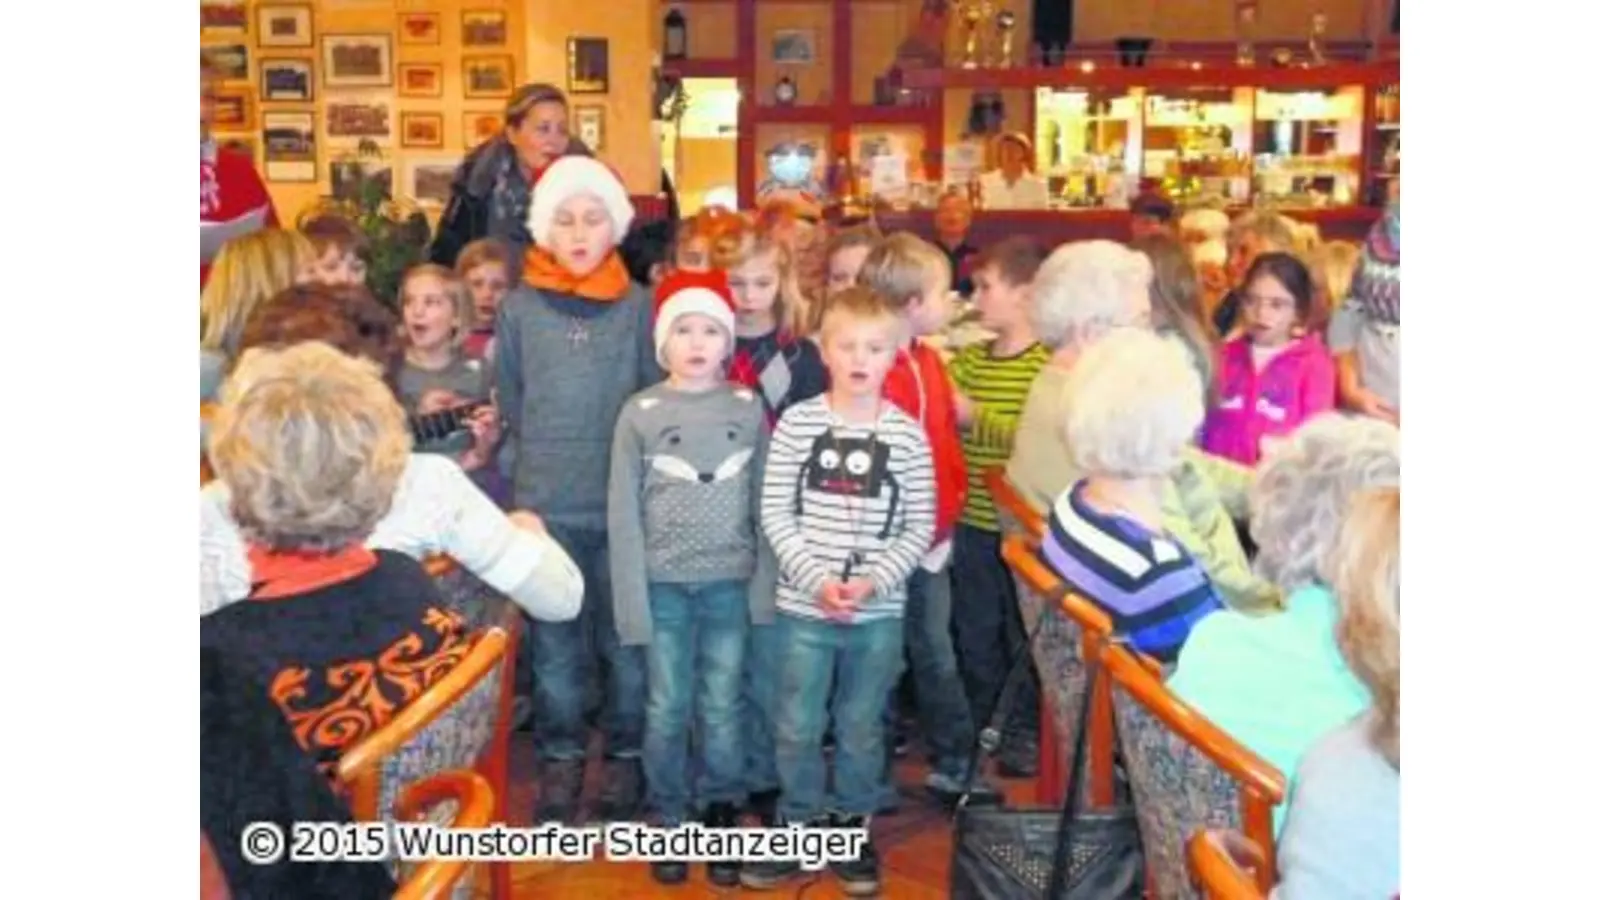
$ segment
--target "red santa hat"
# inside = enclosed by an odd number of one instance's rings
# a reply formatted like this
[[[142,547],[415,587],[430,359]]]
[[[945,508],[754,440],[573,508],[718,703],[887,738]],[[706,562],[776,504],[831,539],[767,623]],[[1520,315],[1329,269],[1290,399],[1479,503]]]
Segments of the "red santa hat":
[[[548,245],[551,224],[557,209],[565,202],[581,194],[588,194],[598,198],[609,214],[614,227],[614,243],[620,243],[631,225],[636,211],[618,174],[605,164],[591,157],[569,155],[560,157],[542,170],[534,183],[527,224],[535,244]]]
[[[656,290],[656,313],[654,336],[658,362],[665,368],[664,345],[674,320],[684,315],[698,314],[707,316],[727,330],[730,340],[729,351],[731,355],[735,324],[735,306],[725,273],[718,269],[706,272],[676,271],[666,276]]]

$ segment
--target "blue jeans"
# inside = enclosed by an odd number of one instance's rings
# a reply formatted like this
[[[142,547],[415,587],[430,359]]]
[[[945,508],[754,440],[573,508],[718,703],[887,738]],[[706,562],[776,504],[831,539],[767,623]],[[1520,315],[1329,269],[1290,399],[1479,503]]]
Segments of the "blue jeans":
[[[780,784],[776,760],[775,730],[778,711],[777,697],[784,656],[783,636],[777,623],[769,625],[751,625],[748,631],[742,684],[741,719],[744,729],[744,787],[749,794],[778,789]]]
[[[957,778],[964,777],[976,735],[972,714],[957,666],[951,634],[951,579],[949,566],[935,574],[917,567],[908,581],[904,624],[905,642],[917,704],[917,719],[933,770]]]
[[[529,651],[534,679],[534,739],[537,756],[542,760],[583,760],[588,742],[584,713],[586,673],[604,666],[605,690],[601,727],[605,737],[605,755],[610,758],[636,758],[640,755],[645,716],[646,676],[643,647],[621,646],[616,630],[611,599],[607,537],[604,531],[572,529],[549,525],[549,532],[578,565],[586,585],[579,616],[570,622],[533,622]]]
[[[902,669],[903,623],[898,618],[847,624],[802,619],[779,612],[776,624],[785,647],[777,715],[777,764],[782,790],[779,812],[787,821],[803,821],[827,812],[868,816],[878,808],[885,755],[883,713],[889,694]],[[832,797],[825,797],[826,776],[821,739],[830,712],[836,740]],[[834,691],[829,710],[829,688]]]
[[[692,798],[702,804],[742,801],[742,753],[739,715],[739,692],[748,619],[748,584],[742,580],[691,584],[650,583],[649,594],[653,631],[648,650],[649,690],[644,739],[644,768],[650,804],[665,825],[682,825],[691,807],[690,781],[693,761],[689,757],[691,713],[698,747],[699,775]]]

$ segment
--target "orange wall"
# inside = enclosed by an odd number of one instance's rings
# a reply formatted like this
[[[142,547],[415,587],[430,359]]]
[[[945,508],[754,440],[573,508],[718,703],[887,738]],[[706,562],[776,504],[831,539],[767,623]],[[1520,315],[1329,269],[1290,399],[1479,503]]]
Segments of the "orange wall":
[[[394,170],[397,194],[409,187],[408,163],[417,160],[440,161],[461,157],[467,150],[464,119],[469,111],[503,111],[505,99],[464,99],[461,66],[461,11],[503,9],[507,15],[508,41],[505,49],[471,48],[470,53],[503,53],[513,56],[517,84],[544,80],[565,89],[567,36],[606,37],[609,41],[610,93],[576,96],[570,102],[606,107],[604,158],[618,169],[632,193],[654,193],[659,183],[659,152],[651,130],[651,55],[659,47],[660,8],[656,0],[607,0],[590,4],[550,0],[397,0],[353,4],[331,0],[312,2],[314,46],[307,48],[261,48],[255,45],[256,7],[261,0],[249,0],[251,32],[246,37],[201,33],[201,44],[245,43],[250,47],[251,82],[225,83],[224,88],[248,87],[255,102],[255,127],[245,134],[260,148],[261,111],[314,111],[318,121],[318,181],[314,183],[267,182],[281,218],[287,221],[328,192],[328,165],[355,147],[350,139],[336,146],[327,136],[322,117],[328,100],[384,99],[390,102],[392,138],[385,145],[385,163]],[[340,33],[384,33],[395,37],[393,62],[436,62],[443,65],[443,97],[402,99],[395,88],[326,90],[322,85],[321,35]],[[313,103],[259,103],[259,61],[263,56],[311,59],[315,84]],[[442,113],[445,146],[434,150],[399,147],[399,113],[410,110]],[[427,46],[401,45],[396,34],[400,12],[437,12],[440,19],[441,43]]]

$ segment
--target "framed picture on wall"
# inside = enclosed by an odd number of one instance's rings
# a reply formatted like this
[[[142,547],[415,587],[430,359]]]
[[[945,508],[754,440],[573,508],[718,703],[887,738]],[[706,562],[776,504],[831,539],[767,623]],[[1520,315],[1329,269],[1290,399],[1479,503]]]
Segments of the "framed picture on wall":
[[[499,111],[469,111],[464,114],[463,125],[463,145],[471,148],[498,135],[503,130],[503,113]]]
[[[570,94],[603,94],[609,92],[609,74],[608,41],[603,38],[579,37],[568,39],[568,62],[567,89]]]
[[[403,111],[400,116],[400,143],[403,148],[440,148],[444,146],[444,117],[441,113]]]
[[[242,81],[249,81],[249,51],[245,44],[236,43],[221,45],[206,45],[202,50],[215,69],[220,80],[229,82]]]
[[[511,55],[463,56],[463,96],[470,99],[510,97],[514,82],[513,60]]]
[[[251,130],[256,127],[252,94],[247,88],[226,88],[217,90],[215,97],[214,117],[211,125],[218,132]]]
[[[392,37],[386,34],[338,34],[322,36],[323,82],[325,88],[386,87],[392,83],[393,59]]]
[[[442,63],[399,63],[398,68],[398,94],[403,97],[441,97],[443,93],[442,82]]]
[[[223,34],[242,35],[248,32],[248,10],[244,0],[202,0],[200,7],[201,29],[219,36]]]
[[[297,102],[308,102],[314,99],[312,64],[310,60],[286,58],[263,58],[260,63],[260,96],[263,101],[272,102],[288,101]]]
[[[435,12],[407,12],[398,14],[399,44],[404,45],[436,45],[440,43],[440,15]]]
[[[772,62],[784,65],[808,65],[814,63],[816,57],[815,48],[815,38],[811,30],[783,29],[774,32],[772,42]]]
[[[385,101],[357,101],[353,102],[331,102],[327,104],[325,116],[328,137],[371,138],[389,139],[391,131],[389,104]]]
[[[576,104],[573,109],[574,133],[590,151],[597,153],[604,149],[605,125],[605,107],[598,104]]]
[[[264,176],[270,181],[283,182],[315,182],[317,178],[316,136],[314,115],[310,112],[269,112],[262,115],[262,135]]]
[[[507,22],[506,13],[501,10],[467,10],[462,13],[462,45],[466,47],[504,47],[507,43]]]
[[[408,161],[405,168],[405,178],[402,184],[402,192],[419,205],[428,208],[441,208],[449,201],[452,179],[461,161],[460,157],[441,156],[414,158]]]
[[[308,48],[313,46],[313,16],[311,4],[264,4],[256,8],[256,20],[257,24],[256,43],[258,47],[283,48]]]

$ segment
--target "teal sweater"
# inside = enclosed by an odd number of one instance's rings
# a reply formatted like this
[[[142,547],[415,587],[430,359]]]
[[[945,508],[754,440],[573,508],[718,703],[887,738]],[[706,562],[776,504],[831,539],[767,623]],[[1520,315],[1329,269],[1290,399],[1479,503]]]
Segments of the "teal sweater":
[[[651,324],[652,306],[647,290],[633,283],[626,295],[612,302],[596,302],[522,285],[503,298],[496,320],[496,401],[507,423],[505,464],[514,487],[515,508],[532,510],[554,525],[603,532],[607,526],[607,487],[614,427],[624,403],[636,392],[660,380]]]
[[[1180,698],[1292,779],[1301,757],[1323,735],[1370,707],[1370,693],[1348,668],[1335,642],[1338,605],[1333,593],[1322,585],[1306,585],[1290,594],[1285,612],[1254,618],[1229,610],[1208,616],[1193,628],[1178,657],[1177,671],[1167,685]],[[1279,806],[1274,825],[1281,830],[1284,807]]]

